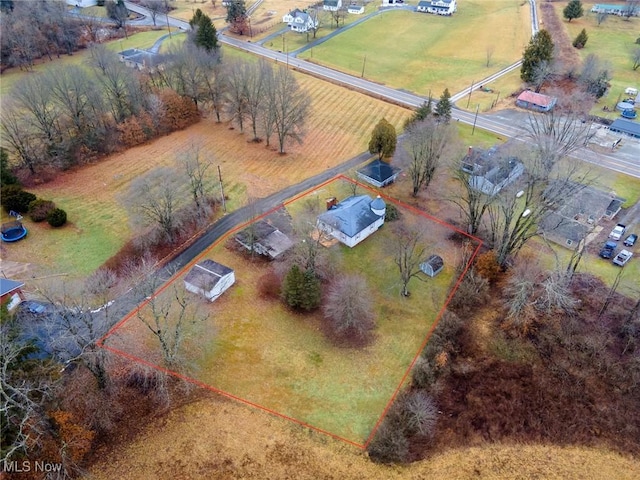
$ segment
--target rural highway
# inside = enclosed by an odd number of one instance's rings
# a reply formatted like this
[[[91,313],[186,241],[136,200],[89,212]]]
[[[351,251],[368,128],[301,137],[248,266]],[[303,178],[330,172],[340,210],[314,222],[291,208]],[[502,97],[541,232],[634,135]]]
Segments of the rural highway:
[[[286,53],[271,50],[250,41],[250,39],[230,37],[221,32],[218,39],[222,43],[287,66],[297,71],[309,74],[328,81],[351,88],[391,103],[410,108],[419,107],[427,101],[426,96],[392,88],[369,80],[351,75],[320,65],[296,58]],[[489,114],[477,114],[454,108],[452,115],[453,120],[462,122],[507,138],[515,138],[526,142],[527,134],[526,129],[516,122],[496,118]],[[614,154],[597,153],[587,148],[581,148],[572,155],[573,158],[629,175],[640,178],[640,159],[634,159],[632,155],[625,156]],[[522,62],[519,61],[452,96],[453,102],[465,98],[469,93],[469,89],[474,89],[518,68]],[[157,24],[168,24],[182,30],[190,30],[188,22],[165,15],[158,15]],[[538,31],[538,21],[535,6],[535,0],[530,0],[532,15],[532,32]],[[145,8],[125,1],[127,8],[143,15],[148,14]]]

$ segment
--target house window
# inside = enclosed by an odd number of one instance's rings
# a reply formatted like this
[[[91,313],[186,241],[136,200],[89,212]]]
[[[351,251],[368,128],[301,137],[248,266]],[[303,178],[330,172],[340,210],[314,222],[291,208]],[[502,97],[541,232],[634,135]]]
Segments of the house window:
[[[566,242],[567,245],[570,246],[574,243],[573,242],[571,239],[567,239]]]

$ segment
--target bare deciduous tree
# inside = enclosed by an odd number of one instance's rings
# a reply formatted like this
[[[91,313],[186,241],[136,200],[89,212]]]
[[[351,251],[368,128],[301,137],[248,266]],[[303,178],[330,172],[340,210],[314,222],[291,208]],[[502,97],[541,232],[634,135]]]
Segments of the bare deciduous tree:
[[[489,67],[491,63],[492,58],[495,51],[495,45],[491,44],[487,46],[485,51],[486,55],[486,67]]]
[[[246,91],[245,67],[243,62],[238,61],[228,62],[226,69],[226,82],[227,86],[226,93],[227,97],[226,100],[228,111],[233,121],[237,123],[242,133],[244,126],[244,122],[248,114],[247,110],[245,90]]]
[[[401,225],[396,225],[393,230],[393,243],[391,245],[394,257],[394,262],[398,268],[402,285],[401,293],[404,297],[409,296],[408,285],[412,278],[416,278],[421,279],[420,275],[420,264],[426,260],[427,247],[423,242],[422,234],[417,231]]]
[[[453,138],[452,125],[435,121],[432,117],[420,123],[415,123],[410,126],[402,145],[410,160],[409,171],[413,186],[412,196],[417,197],[420,188],[427,188],[434,177],[448,146],[450,146]]]
[[[631,56],[632,64],[632,68],[635,72],[638,68],[640,68],[640,48],[637,47],[632,50]]]
[[[475,235],[479,232],[484,216],[495,197],[484,193],[474,187],[471,181],[471,175],[463,170],[459,163],[453,172],[453,177],[461,188],[461,194],[452,196],[448,200],[457,205],[464,220],[464,224],[468,234]]]
[[[375,326],[373,309],[369,300],[370,292],[364,277],[353,275],[346,275],[335,280],[330,287],[323,309],[324,315],[331,323],[334,332],[339,335],[352,334],[359,338],[363,336]]]
[[[265,93],[265,88],[268,84],[265,80],[270,75],[271,65],[262,59],[257,63],[244,63],[245,89],[245,102],[247,114],[251,123],[253,138],[254,141],[258,141],[258,124],[261,113],[264,111]]]
[[[193,145],[179,157],[178,161],[181,168],[187,178],[189,189],[196,207],[200,209],[208,204],[209,190],[210,183],[207,178],[208,172],[213,165],[212,160],[202,152],[202,148],[198,145]]]
[[[268,98],[267,103],[267,108],[272,109],[269,115],[273,118],[274,122],[275,131],[277,135],[279,144],[279,152],[284,154],[285,142],[289,137],[301,143],[302,134],[308,111],[310,107],[310,98],[307,92],[301,90],[292,72],[286,68],[282,66],[276,68],[273,80],[267,93]]]
[[[155,225],[159,227],[165,238],[171,240],[180,222],[176,215],[181,204],[184,190],[184,183],[180,177],[173,169],[166,167],[159,167],[136,179],[131,183],[128,193],[124,198],[124,202],[130,213],[132,221],[144,226]]]
[[[15,103],[10,100],[5,102],[1,111],[1,120],[0,124],[3,142],[19,162],[21,166],[27,168],[31,174],[35,174],[37,169],[46,161],[46,147],[39,136],[31,125],[26,113],[19,108]]]

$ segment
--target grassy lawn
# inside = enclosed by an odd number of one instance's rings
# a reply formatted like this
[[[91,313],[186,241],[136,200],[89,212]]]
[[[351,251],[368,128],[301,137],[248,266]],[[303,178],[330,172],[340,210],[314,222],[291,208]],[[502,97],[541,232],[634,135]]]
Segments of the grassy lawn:
[[[375,17],[302,54],[299,58],[306,58],[355,75],[361,74],[366,55],[365,78],[425,95],[430,91],[437,97],[445,87],[455,92],[517,60],[530,37],[529,26],[529,4],[511,0],[495,0],[487,1],[471,0],[460,7],[457,13],[450,18],[405,11],[391,11]],[[494,50],[490,67],[486,68],[486,52],[491,46]],[[380,32],[384,32],[384,43],[379,42]],[[469,32],[473,32],[473,42],[469,42]]]
[[[51,67],[63,67],[73,65],[83,65],[88,61],[89,55],[89,51],[85,49],[76,52],[72,55],[64,55],[51,61],[44,59],[38,60],[32,71],[28,72],[22,71],[16,68],[9,69],[0,76],[0,97],[10,92],[14,85],[27,75],[34,73],[42,72]],[[169,32],[165,29],[163,30],[155,30],[145,31],[130,35],[128,39],[125,38],[111,41],[104,44],[111,50],[117,52],[131,48],[150,48],[158,38]]]
[[[617,102],[625,98],[624,91],[628,86],[640,87],[640,71],[633,71],[631,67],[631,52],[637,45],[633,44],[639,35],[640,17],[632,18],[628,21],[615,15],[609,15],[601,25],[597,26],[596,14],[589,11],[596,2],[583,2],[585,13],[584,17],[568,22],[563,22],[571,40],[573,40],[583,28],[587,30],[589,37],[586,47],[578,51],[583,59],[590,54],[594,54],[610,63],[613,68],[613,77],[608,94],[595,105],[591,113],[596,115],[614,119],[620,117],[619,112],[604,112],[602,109],[605,105],[614,110]],[[561,19],[564,4],[558,3],[554,5]]]
[[[400,208],[404,217],[399,221],[418,226],[425,232],[430,249],[445,257],[445,269],[438,277],[422,282],[414,279],[410,284],[411,298],[401,298],[397,268],[388,252],[392,236],[388,224],[353,249],[340,245],[331,246],[331,253],[338,261],[339,274],[356,273],[365,277],[372,292],[370,300],[376,313],[377,325],[373,342],[365,348],[338,347],[328,340],[322,329],[323,320],[320,313],[305,315],[292,312],[277,300],[263,298],[258,294],[259,278],[270,270],[269,263],[251,261],[245,256],[225,247],[224,239],[202,255],[235,269],[236,284],[213,304],[201,304],[211,313],[208,322],[189,350],[202,352],[195,378],[205,384],[356,443],[363,443],[391,398],[437,317],[453,282],[457,249],[446,237],[450,230],[433,221]],[[337,180],[309,193],[309,198],[346,197],[348,193],[344,180]],[[136,345],[142,343],[151,349],[158,348],[134,317],[117,334],[128,332],[135,336]],[[285,206],[295,222],[307,196]],[[138,347],[129,354],[140,355]],[[182,287],[181,274],[176,281]]]
[[[501,77],[494,81],[483,84],[483,86],[492,90],[491,92],[484,91],[484,89],[478,89],[473,91],[470,98],[467,96],[458,101],[456,106],[465,110],[474,112],[479,104],[479,113],[487,112],[502,108],[514,108],[515,99],[510,95],[523,89],[523,84],[520,78],[520,70],[518,69],[510,73]]]

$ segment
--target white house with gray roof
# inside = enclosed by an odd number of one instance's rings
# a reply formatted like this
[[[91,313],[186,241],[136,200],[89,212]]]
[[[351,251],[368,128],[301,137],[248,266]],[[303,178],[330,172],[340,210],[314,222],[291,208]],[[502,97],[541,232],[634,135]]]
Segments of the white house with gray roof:
[[[326,232],[347,246],[353,247],[375,232],[384,224],[386,209],[386,204],[379,196],[372,200],[369,195],[351,196],[333,206],[326,212],[318,216],[317,223],[318,229]]]
[[[196,264],[184,278],[184,284],[187,291],[204,296],[208,300],[212,302],[216,300],[220,295],[235,283],[235,275],[232,269],[209,259],[206,259]]]
[[[456,0],[421,0],[416,7],[416,11],[448,16],[452,15],[453,13],[457,11],[457,7]]]
[[[318,27],[318,22],[316,16],[302,11],[296,8],[283,16],[283,23],[287,23],[290,29],[297,32],[306,32]]]

